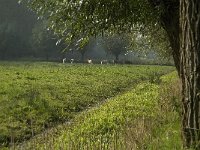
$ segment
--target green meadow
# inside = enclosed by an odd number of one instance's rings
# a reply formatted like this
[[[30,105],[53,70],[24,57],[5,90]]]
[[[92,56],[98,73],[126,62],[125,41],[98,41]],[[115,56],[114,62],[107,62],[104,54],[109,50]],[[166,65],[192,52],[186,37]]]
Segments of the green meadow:
[[[147,132],[143,128],[133,131],[131,125],[136,126],[145,125],[151,124],[152,120],[158,120],[157,124],[164,119],[157,114],[160,110],[159,95],[160,87],[164,81],[162,75],[166,74],[174,70],[174,67],[167,66],[123,65],[67,64],[39,62],[0,62],[0,69],[0,141],[1,147],[6,147],[11,146],[17,147],[21,146],[30,150],[33,145],[38,149],[46,149],[43,147],[51,146],[50,149],[68,148],[75,149],[86,149],[89,147],[96,149],[109,147],[112,149],[124,149],[140,145],[136,142],[130,145],[126,133],[137,132],[138,136],[143,147],[151,144],[147,144],[148,135],[153,132],[153,127],[150,126]],[[139,136],[143,132],[148,133],[143,136]],[[40,140],[48,133],[46,139]],[[163,133],[161,128],[159,134]]]

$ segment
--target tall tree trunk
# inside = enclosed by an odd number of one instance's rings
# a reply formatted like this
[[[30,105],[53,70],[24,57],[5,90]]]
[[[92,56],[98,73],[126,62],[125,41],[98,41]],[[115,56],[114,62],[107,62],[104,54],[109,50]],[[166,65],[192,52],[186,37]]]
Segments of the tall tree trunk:
[[[183,97],[182,99],[183,109],[182,120],[183,136],[185,147],[192,147],[199,150],[200,148],[200,0],[180,0],[180,42],[181,62],[180,67],[181,71],[182,87],[182,93]]]
[[[82,63],[84,63],[84,59],[85,53],[81,52],[81,59]]]
[[[47,50],[46,53],[46,61],[49,61],[49,54]]]
[[[0,48],[0,54],[1,52],[0,59],[2,60],[6,60],[6,54],[7,50],[8,49],[4,48],[4,45],[1,50]]]
[[[119,54],[115,54],[115,58],[116,62],[119,62]]]
[[[180,74],[180,46],[179,29],[179,0],[163,0],[162,3],[164,9],[160,19],[161,19],[161,22],[162,26],[165,30],[167,34],[170,44],[170,45],[172,49],[172,54],[176,68],[179,74]],[[153,3],[152,1],[151,3]]]

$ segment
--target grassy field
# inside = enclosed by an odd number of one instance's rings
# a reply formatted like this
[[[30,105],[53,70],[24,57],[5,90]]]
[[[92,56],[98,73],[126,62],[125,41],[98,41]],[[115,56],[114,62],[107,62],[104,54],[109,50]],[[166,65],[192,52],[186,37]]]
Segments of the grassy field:
[[[15,148],[25,150],[34,149],[38,150],[49,149],[56,149],[79,150],[77,149],[85,150],[89,149],[93,150],[130,150],[134,149],[143,150],[147,149],[150,150],[181,150],[182,148],[180,129],[180,120],[179,116],[180,105],[176,107],[175,103],[179,103],[179,88],[177,88],[177,77],[175,72],[172,73],[161,78],[162,82],[158,84],[148,82],[139,83],[138,85],[124,93],[109,99],[110,100],[98,107],[93,108],[77,115],[71,124],[61,126],[53,131],[48,131],[41,135]]]
[[[6,62],[1,62],[0,65],[0,123],[0,142],[2,146],[8,145],[8,143],[12,143],[24,141],[48,128],[73,119],[80,112],[89,108],[100,104],[106,100],[128,90],[133,87],[142,82],[147,81],[151,83],[160,82],[159,77],[163,74],[175,69],[173,67],[159,66],[143,66],[121,65],[74,65],[54,63],[42,63],[20,62],[14,62],[10,63]]]

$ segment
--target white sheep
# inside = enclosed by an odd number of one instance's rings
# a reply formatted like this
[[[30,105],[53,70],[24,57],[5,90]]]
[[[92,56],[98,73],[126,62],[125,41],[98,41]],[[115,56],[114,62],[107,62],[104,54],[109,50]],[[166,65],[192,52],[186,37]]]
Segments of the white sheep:
[[[92,64],[92,60],[90,59],[89,59],[86,61],[90,64]]]
[[[102,59],[101,64],[108,64],[108,60],[103,60]]]
[[[75,59],[71,59],[71,64],[73,64],[74,60]]]
[[[114,64],[115,64],[115,60],[111,60],[111,63]]]
[[[63,59],[63,64],[65,64],[66,60],[66,58]]]

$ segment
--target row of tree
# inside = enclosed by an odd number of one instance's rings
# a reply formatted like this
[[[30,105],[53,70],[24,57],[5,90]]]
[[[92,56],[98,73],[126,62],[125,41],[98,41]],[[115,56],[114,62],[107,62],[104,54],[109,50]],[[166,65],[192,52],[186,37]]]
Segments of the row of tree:
[[[60,30],[56,30],[56,35],[53,35],[53,31],[49,31],[49,27],[50,21],[47,19],[38,19],[38,17],[23,4],[19,4],[17,0],[1,0],[0,3],[0,60],[15,59],[33,59],[58,60],[64,57],[69,56],[62,52],[65,50],[70,50],[76,53],[80,53],[80,59],[83,63],[86,53],[90,53],[90,56],[97,56],[94,58],[98,58],[97,54],[102,54],[98,59],[107,59],[107,56],[110,55],[114,56],[116,61],[118,61],[121,54],[125,54],[129,50],[133,51],[137,51],[141,55],[144,50],[148,53],[147,50],[152,49],[156,50],[158,49],[163,49],[163,45],[167,45],[162,43],[162,48],[154,47],[153,48],[152,43],[159,43],[155,41],[150,43],[148,41],[151,36],[143,36],[141,32],[133,33],[118,33],[114,35],[110,34],[109,32],[105,32],[103,37],[92,35],[86,39],[83,34],[79,34],[79,36],[75,38],[69,39],[71,35],[67,36],[63,36],[59,41],[60,35]],[[64,35],[70,33],[70,29],[66,28],[63,32]],[[99,52],[95,51],[95,47],[100,47],[97,51]],[[69,26],[70,22],[66,25]],[[103,56],[103,53],[107,54]]]

